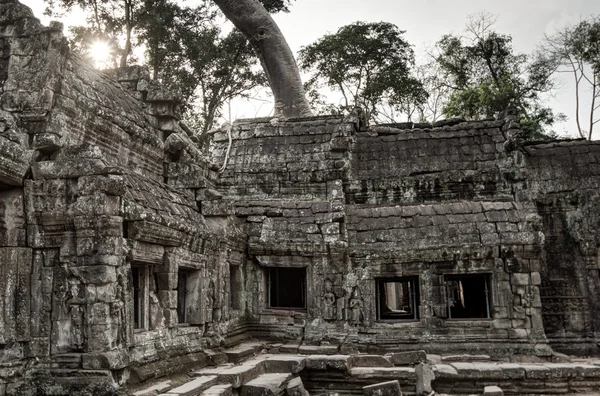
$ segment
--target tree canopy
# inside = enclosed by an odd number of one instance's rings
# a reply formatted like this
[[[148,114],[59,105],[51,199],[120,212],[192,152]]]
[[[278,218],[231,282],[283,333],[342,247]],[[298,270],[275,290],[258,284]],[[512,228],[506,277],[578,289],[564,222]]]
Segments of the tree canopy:
[[[546,138],[550,127],[563,116],[557,115],[543,101],[554,88],[553,73],[567,71],[574,76],[576,95],[576,118],[579,136],[591,139],[594,127],[600,120],[600,22],[598,17],[590,17],[547,37],[542,51],[527,54],[514,51],[512,36],[494,30],[495,19],[487,14],[472,17],[462,35],[448,34],[439,39],[428,61],[416,65],[413,48],[404,37],[404,32],[389,22],[355,22],[321,38],[300,50],[299,57],[301,69],[308,74],[307,93],[318,112],[341,113],[356,107],[363,108],[371,121],[378,123],[405,121],[434,122],[442,116],[480,119],[493,117],[511,106],[519,111],[525,139]],[[251,97],[257,88],[270,85],[275,97],[276,115],[295,116],[311,115],[295,60],[283,36],[269,13],[288,12],[293,0],[202,0],[193,9],[176,0],[45,0],[52,10],[79,7],[88,12],[85,25],[71,28],[71,46],[80,56],[89,57],[91,44],[101,41],[110,45],[112,57],[109,66],[118,67],[141,61],[151,70],[152,76],[180,94],[187,109],[187,120],[195,120],[201,132],[209,130],[222,114],[224,104],[236,97]],[[223,31],[217,6],[238,29]],[[330,101],[337,94],[340,101]]]
[[[434,57],[442,73],[441,83],[450,90],[450,96],[443,110],[445,116],[462,116],[472,119],[493,117],[500,112],[510,107],[516,108],[521,116],[521,122],[528,139],[545,138],[544,129],[557,121],[552,109],[542,104],[542,94],[549,92],[553,87],[552,75],[556,66],[543,56],[535,54],[531,55],[515,52],[512,45],[512,36],[501,34],[493,30],[494,19],[487,15],[472,18],[464,36],[446,35],[437,43]]]
[[[370,120],[393,122],[397,113],[410,114],[415,105],[423,102],[427,96],[422,84],[414,75],[414,53],[410,45],[403,37],[403,32],[395,25],[384,22],[374,23],[356,22],[341,28],[334,34],[327,35],[300,50],[300,67],[305,71],[313,73],[307,85],[315,90],[324,86],[340,93],[343,98],[342,105],[332,107],[346,112],[354,107],[363,107]]]

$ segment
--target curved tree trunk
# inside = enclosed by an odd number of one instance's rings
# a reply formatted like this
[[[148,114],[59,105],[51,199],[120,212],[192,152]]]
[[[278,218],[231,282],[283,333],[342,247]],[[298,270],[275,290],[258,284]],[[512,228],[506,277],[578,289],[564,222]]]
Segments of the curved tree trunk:
[[[249,40],[257,52],[269,81],[275,100],[275,115],[285,117],[312,116],[310,108],[305,96],[298,68],[293,55],[283,35],[274,20],[258,0],[214,0],[225,15]]]

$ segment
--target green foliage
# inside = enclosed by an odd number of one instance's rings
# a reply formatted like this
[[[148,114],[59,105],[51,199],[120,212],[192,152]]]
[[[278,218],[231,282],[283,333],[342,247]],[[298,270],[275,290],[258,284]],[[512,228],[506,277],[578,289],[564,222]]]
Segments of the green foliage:
[[[437,44],[437,53],[435,58],[442,72],[442,79],[451,92],[443,112],[447,117],[462,116],[472,119],[489,118],[510,107],[518,109],[528,136],[538,136],[555,122],[556,118],[551,109],[541,105],[542,94],[549,92],[553,86],[551,76],[555,68],[555,64],[542,56],[515,53],[512,46],[512,36],[496,33],[491,28],[494,22],[487,16],[482,16],[468,23],[466,36],[445,35]]]
[[[262,5],[264,6],[267,11],[271,13],[284,12],[289,12],[289,6],[292,0],[259,0]]]
[[[411,108],[424,101],[427,96],[420,81],[413,76],[414,54],[410,45],[402,36],[403,32],[392,24],[383,22],[375,23],[357,22],[340,28],[335,34],[326,35],[300,51],[300,65],[303,70],[313,72],[308,84],[314,90],[325,86],[343,95],[343,103],[336,107],[342,111],[347,111],[356,106],[361,107],[367,112],[369,119],[376,121],[386,118],[393,122],[392,111],[409,112]]]
[[[217,118],[221,116],[221,109],[226,102],[236,97],[249,97],[254,88],[266,85],[267,81],[256,56],[250,45],[243,35],[235,30],[223,37],[217,26],[182,37],[182,43],[181,62],[173,62],[162,69],[160,74],[167,85],[178,88],[190,102],[196,103],[202,120],[201,124],[203,132],[210,129]]]
[[[580,58],[591,66],[594,72],[597,76],[600,75],[600,18],[596,17],[591,17],[587,20],[584,20],[572,28],[570,39],[568,44],[573,55]]]

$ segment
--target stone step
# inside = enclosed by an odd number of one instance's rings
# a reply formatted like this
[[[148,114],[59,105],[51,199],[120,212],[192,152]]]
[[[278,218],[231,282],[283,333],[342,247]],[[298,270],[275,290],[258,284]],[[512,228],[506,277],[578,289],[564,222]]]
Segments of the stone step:
[[[192,371],[189,376],[196,377],[210,375],[217,375],[223,371],[231,368],[235,366],[231,363],[224,363],[226,364],[219,365],[215,367],[211,367],[205,368],[198,370]]]
[[[165,392],[172,388],[170,379],[139,390],[132,393],[132,396],[154,396]]]
[[[243,343],[232,348],[226,349],[224,352],[227,357],[229,362],[238,363],[249,357],[254,355],[261,350],[262,344],[258,343]]]
[[[301,345],[298,349],[298,353],[306,355],[334,355],[338,354],[339,350],[338,346],[332,345],[322,345],[318,346],[310,345]]]
[[[264,361],[267,356],[263,355],[234,366],[229,365],[206,369],[199,370],[191,373],[194,377],[213,376],[219,377],[217,382],[231,384],[233,388],[238,388],[247,382],[252,380],[265,372],[265,368]]]
[[[264,361],[265,372],[270,373],[288,373],[297,374],[305,368],[306,362],[306,356],[288,355],[269,355]]]
[[[415,369],[408,367],[360,367],[358,368],[351,368],[349,371],[351,377],[355,377],[361,379],[374,379],[383,380],[388,379],[392,380],[395,379],[412,380],[416,379]]]
[[[219,385],[215,385],[207,389],[203,392],[202,392],[201,396],[231,396],[233,395],[232,388],[231,384],[223,384]]]
[[[350,367],[391,367],[394,365],[386,357],[379,355],[356,354],[358,355],[351,355],[350,360]]]
[[[350,356],[346,355],[311,355],[307,357],[306,364],[306,369],[310,370],[319,371],[331,370],[340,371],[348,371],[351,367]]]
[[[172,389],[167,392],[160,395],[161,396],[200,396],[203,391],[217,384],[217,376],[214,375],[210,376],[202,376],[192,380],[176,388]]]
[[[268,373],[259,376],[251,381],[248,382],[242,386],[240,396],[278,396],[284,394],[289,381],[292,377],[292,374]]]

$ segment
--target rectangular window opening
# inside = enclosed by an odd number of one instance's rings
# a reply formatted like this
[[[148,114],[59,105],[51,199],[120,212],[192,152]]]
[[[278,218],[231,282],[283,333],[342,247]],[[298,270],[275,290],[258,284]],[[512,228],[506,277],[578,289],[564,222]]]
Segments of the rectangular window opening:
[[[188,300],[188,278],[190,274],[190,271],[180,269],[178,272],[177,297],[177,306],[178,322],[181,324],[188,322],[187,304],[188,305],[187,298]]]
[[[448,317],[451,319],[487,319],[491,318],[490,276],[478,274],[476,275],[449,275],[445,276],[448,310]]]
[[[230,265],[230,306],[232,309],[239,310],[242,308],[242,301],[241,303],[243,288],[240,266],[238,265]]]
[[[271,308],[287,308],[302,309],[306,308],[306,268],[268,268],[268,306]]]
[[[145,319],[146,281],[146,269],[142,266],[131,266],[133,285],[133,301],[134,307],[133,311],[134,317],[134,329],[145,329],[146,327]]]
[[[419,320],[419,309],[420,299],[418,283],[418,278],[414,277],[405,277],[403,278],[396,278],[378,279],[376,284],[378,297],[377,302],[377,316],[378,320]]]

